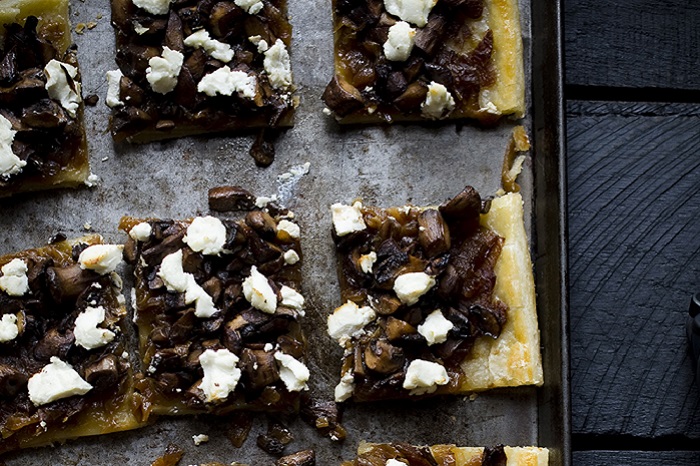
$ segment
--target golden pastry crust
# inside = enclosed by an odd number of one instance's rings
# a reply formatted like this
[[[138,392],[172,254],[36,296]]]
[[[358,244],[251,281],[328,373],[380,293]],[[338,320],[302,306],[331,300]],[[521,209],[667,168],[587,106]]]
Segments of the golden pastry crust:
[[[6,180],[0,179],[0,198],[22,192],[37,191],[65,187],[77,187],[83,185],[90,174],[88,152],[83,121],[84,105],[82,99],[72,123],[75,127],[69,140],[59,143],[59,153],[52,156],[57,167],[46,172],[34,172],[30,174],[22,172],[11,176]],[[53,46],[56,50],[56,59],[78,68],[76,51],[70,48],[72,43],[69,16],[69,0],[5,0],[0,3],[0,45],[4,40],[7,31],[1,26],[16,23],[24,25],[28,17],[33,16],[38,19],[37,36]],[[0,84],[0,95],[11,92],[11,87],[3,88]],[[11,112],[5,108],[0,103],[0,112]],[[27,136],[26,141],[32,146],[32,138]],[[79,70],[75,80],[80,81]],[[46,154],[41,153],[40,158],[46,158]],[[39,149],[40,153],[46,149]],[[15,131],[20,129],[14,126]]]
[[[456,466],[481,466],[485,447],[463,447],[452,445],[434,445],[429,447],[430,452],[439,464],[450,464]],[[507,461],[506,466],[548,466],[549,452],[547,448],[530,446],[522,447],[515,447],[505,446],[503,448]],[[381,451],[383,447],[390,447],[373,459],[381,459],[385,456],[391,459],[391,444],[377,444],[361,442],[358,448],[358,456],[362,456],[375,451]],[[354,466],[354,462],[345,462],[342,466]]]
[[[85,370],[95,357],[101,358],[106,355],[119,363],[121,376],[108,388],[95,386],[87,393],[79,397],[61,399],[36,407],[27,402],[26,385],[22,387],[13,400],[20,407],[7,406],[3,414],[0,442],[0,453],[25,448],[43,446],[81,437],[98,435],[134,429],[143,426],[140,398],[134,393],[126,341],[122,336],[126,330],[126,311],[118,288],[113,284],[110,275],[92,277],[104,293],[99,299],[102,306],[106,308],[106,321],[112,322],[117,336],[112,342],[102,348],[87,350],[75,347],[76,343],[71,343],[70,354],[60,356],[85,378]],[[87,245],[103,244],[100,235],[89,235],[78,239],[66,240],[42,247],[0,257],[0,268],[14,259],[24,259],[30,266],[29,276],[41,261],[53,268],[67,268],[75,265],[74,246],[82,249]],[[10,342],[0,343],[0,364],[3,368],[3,377],[8,376],[7,368],[17,369],[27,377],[48,361],[46,357],[34,361],[38,346],[34,337],[24,334],[29,331],[26,326],[15,339],[17,344]],[[62,324],[54,319],[41,324],[50,329],[60,331]],[[50,295],[48,290],[37,291],[33,287],[46,285],[30,284],[30,291],[38,296]],[[60,307],[63,311],[73,308],[63,300]],[[78,313],[78,297],[73,311],[71,315]],[[33,280],[37,283],[47,280],[40,277]],[[23,361],[21,367],[16,367],[17,361]],[[20,312],[32,313],[29,308]]]
[[[491,35],[491,49],[488,68],[491,78],[482,82],[476,94],[458,98],[448,83],[429,77],[429,73],[422,72],[420,81],[425,85],[430,81],[444,83],[455,99],[455,109],[442,118],[447,120],[471,118],[490,123],[505,115],[523,118],[525,111],[525,86],[520,16],[517,0],[483,0],[483,14],[478,19],[468,18],[464,23],[472,36],[460,39],[446,38],[447,47],[458,53],[469,54],[480,44],[488,30]],[[353,75],[358,73],[351,63],[346,37],[354,34],[353,30],[347,27],[347,21],[343,21],[343,15],[339,13],[338,2],[334,0],[335,38],[335,76],[354,93],[356,98],[363,100],[363,104],[351,111],[340,110],[328,95],[333,82],[328,87],[324,99],[340,124],[358,124],[417,121],[427,120],[418,107],[409,110],[385,103],[377,104],[376,97],[366,90],[363,84],[356,86],[357,80]],[[414,51],[409,61],[417,56]],[[431,56],[419,55],[427,60]],[[389,15],[390,21],[398,18]],[[387,20],[383,16],[379,23]],[[361,4],[361,0],[354,3]]]
[[[461,380],[459,391],[466,392],[480,391],[492,388],[525,385],[542,385],[543,379],[535,297],[534,280],[528,242],[524,226],[523,203],[521,195],[517,193],[510,193],[492,200],[490,211],[481,218],[482,225],[491,229],[504,238],[505,242],[495,268],[496,277],[495,296],[509,307],[508,318],[499,337],[495,340],[482,338],[477,341],[470,355],[461,364],[464,373],[470,375]]]

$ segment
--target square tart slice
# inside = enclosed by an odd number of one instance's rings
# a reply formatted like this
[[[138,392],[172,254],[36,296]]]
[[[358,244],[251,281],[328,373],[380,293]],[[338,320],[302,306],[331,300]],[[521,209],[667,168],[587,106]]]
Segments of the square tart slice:
[[[175,2],[146,0],[111,0],[112,22],[116,32],[117,70],[107,72],[108,88],[106,104],[112,108],[111,131],[115,141],[143,142],[206,133],[226,132],[255,128],[292,126],[296,98],[291,97],[293,88],[289,52],[291,33],[285,0],[239,0],[233,1],[185,0]]]
[[[144,373],[137,382],[137,388],[145,398],[147,413],[176,415],[203,413],[224,414],[238,409],[291,412],[298,410],[299,392],[306,389],[309,372],[303,362],[305,346],[298,321],[303,314],[304,299],[300,292],[300,249],[298,225],[290,220],[289,213],[256,209],[248,212],[243,220],[222,220],[209,216],[184,221],[123,218],[119,227],[129,234],[124,254],[135,269],[135,308]]]
[[[73,187],[83,184],[89,176],[89,164],[83,119],[80,77],[75,48],[71,46],[71,40],[67,0],[5,0],[0,3],[0,198],[21,192],[43,190],[59,187]]]
[[[125,333],[127,327],[124,300],[120,290],[121,281],[113,270],[122,262],[122,246],[102,244],[100,236],[92,235],[69,241],[65,240],[39,248],[0,257],[0,448],[0,452],[61,442],[69,439],[132,429],[141,426],[140,402],[133,390],[133,381]]]
[[[335,73],[323,95],[326,105],[341,123],[362,123],[471,118],[494,123],[502,114],[522,117],[525,107],[522,40],[517,0],[333,0],[334,23]]]
[[[498,387],[543,384],[532,266],[523,220],[522,197],[518,194],[509,194],[483,202],[475,189],[468,187],[454,198],[437,207],[420,208],[411,206],[385,209],[363,206],[359,201],[351,205],[333,204],[333,235],[338,253],[341,294],[344,303],[328,317],[328,333],[345,349],[341,380],[335,390],[336,400],[369,401],[394,398],[413,398],[433,394],[455,394],[475,392]]]
[[[422,466],[427,464],[440,465],[467,466],[548,466],[549,449],[537,447],[514,447],[499,445],[493,448],[475,447],[460,447],[453,445],[415,446],[403,443],[371,444],[362,442],[358,448],[358,457],[351,461],[342,462],[342,466]]]

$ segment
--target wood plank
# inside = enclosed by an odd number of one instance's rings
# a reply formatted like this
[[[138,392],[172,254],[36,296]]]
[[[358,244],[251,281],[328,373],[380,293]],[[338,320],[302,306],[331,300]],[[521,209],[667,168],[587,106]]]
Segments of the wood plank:
[[[616,2],[601,0],[576,0],[564,2],[566,84],[593,86],[629,87],[636,88],[653,87],[675,89],[700,89],[700,75],[698,68],[700,57],[700,2],[693,0],[631,0]]]
[[[700,106],[571,102],[568,106],[568,168],[573,430],[575,434],[615,434],[649,438],[670,435],[684,435],[700,439],[700,393],[693,381],[693,371],[686,350],[685,321],[690,295],[700,289]]]
[[[586,451],[584,452],[575,452],[573,456],[573,463],[577,466],[602,466],[606,465],[623,466],[652,466],[663,465],[686,466],[697,466],[700,462],[700,452],[690,451],[657,452],[637,451]]]

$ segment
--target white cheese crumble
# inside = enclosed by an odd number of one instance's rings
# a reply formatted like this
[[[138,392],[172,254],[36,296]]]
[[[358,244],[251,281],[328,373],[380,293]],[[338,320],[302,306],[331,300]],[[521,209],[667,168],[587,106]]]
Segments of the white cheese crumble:
[[[423,272],[413,272],[400,275],[395,279],[393,288],[398,298],[405,304],[410,306],[418,302],[419,298],[431,289],[436,283],[435,278]]]
[[[451,94],[444,85],[432,81],[428,86],[428,91],[425,99],[421,106],[421,112],[422,116],[432,119],[440,119],[446,117],[455,107],[455,102]]]
[[[369,254],[361,255],[358,261],[361,271],[367,274],[371,273],[373,269],[373,266],[377,259],[377,254],[372,250]]]
[[[277,201],[277,195],[273,195],[269,197],[263,196],[261,196],[257,197],[255,203],[256,207],[262,209],[266,207],[271,202]]]
[[[227,65],[211,73],[204,76],[197,85],[197,91],[213,97],[218,94],[230,96],[235,92],[246,98],[253,99],[256,93],[256,80],[254,76],[250,76],[242,71],[232,71]]]
[[[310,373],[307,367],[301,362],[292,356],[281,352],[275,352],[274,357],[280,364],[279,371],[280,377],[289,391],[300,391],[307,388],[307,382],[310,376]]]
[[[248,13],[254,15],[260,12],[264,6],[262,2],[258,0],[234,0],[234,3]]]
[[[88,187],[90,188],[95,187],[100,180],[99,176],[96,175],[92,173],[90,173],[84,184]]]
[[[90,246],[81,252],[78,261],[82,269],[86,269],[93,270],[102,275],[110,273],[116,270],[122,260],[123,245],[99,244]]]
[[[177,85],[178,78],[184,59],[184,55],[180,52],[172,50],[166,46],[163,49],[161,56],[152,57],[149,61],[149,66],[146,70],[146,77],[153,91],[162,94],[166,94],[174,90]]]
[[[76,344],[86,349],[90,350],[104,346],[114,339],[115,335],[111,330],[98,327],[105,319],[105,309],[101,306],[96,307],[88,306],[83,312],[79,314],[75,321],[74,333]]]
[[[286,265],[293,265],[299,262],[300,258],[298,254],[295,250],[291,249],[287,251],[286,251],[283,256]]]
[[[257,47],[258,54],[259,53],[263,53],[269,49],[269,44],[259,35],[254,35],[256,36],[252,36],[248,37],[248,39],[251,43]]]
[[[7,342],[13,340],[19,334],[19,330],[17,324],[17,319],[16,315],[12,314],[4,314],[0,320],[0,342]]]
[[[351,372],[349,371],[344,373],[339,382],[336,386],[334,390],[334,397],[336,402],[341,402],[345,401],[351,397],[354,391],[355,386],[354,382],[354,378]]]
[[[384,466],[406,466],[406,463],[403,462],[392,458],[387,460]]]
[[[230,393],[234,391],[241,376],[241,370],[236,366],[239,360],[237,356],[226,349],[213,350],[208,349],[199,356],[199,361],[204,373],[204,377],[198,387],[204,392],[207,402],[215,402],[225,400]]]
[[[355,303],[348,300],[346,303],[335,309],[333,313],[327,319],[328,334],[342,346],[353,336],[357,335],[368,324],[376,318],[376,313],[371,307],[367,306],[360,307]]]
[[[411,361],[407,370],[403,384],[404,389],[410,390],[410,395],[421,395],[435,392],[438,385],[446,385],[449,381],[449,377],[444,367],[437,363],[419,359]]]
[[[197,283],[193,275],[189,273],[185,273],[182,266],[183,254],[181,249],[164,257],[161,263],[159,271],[157,275],[162,279],[168,291],[185,292],[185,303],[188,304],[195,302],[195,316],[202,318],[208,318],[214,315],[218,310],[214,305],[212,297]]]
[[[47,79],[45,86],[50,98],[59,101],[61,105],[73,119],[77,116],[77,112],[81,99],[80,93],[81,87],[79,82],[74,81],[77,75],[77,69],[72,65],[52,59],[44,69]],[[68,78],[67,75],[73,80],[73,85],[69,84]]]
[[[80,376],[71,366],[55,356],[50,358],[50,364],[43,367],[41,371],[30,378],[27,385],[30,399],[35,406],[40,406],[56,400],[76,395],[83,395],[91,390],[93,387],[80,377]]]
[[[244,281],[242,285],[244,296],[249,303],[255,308],[270,314],[274,314],[277,307],[277,296],[269,283],[268,278],[258,271],[256,266],[252,266],[250,275]]]
[[[183,240],[193,251],[200,252],[205,255],[218,255],[222,252],[226,239],[227,232],[225,227],[219,219],[211,216],[195,218],[189,226]]]
[[[6,179],[13,175],[19,173],[26,164],[26,161],[22,160],[12,152],[12,144],[17,131],[12,129],[12,124],[7,118],[0,114],[0,176]]]
[[[209,441],[209,436],[205,434],[198,434],[192,436],[193,441],[196,446],[198,446]]]
[[[270,343],[266,343],[264,346],[263,350],[266,352],[269,352],[273,350],[274,348],[274,346]]]
[[[303,296],[298,292],[290,287],[283,285],[280,290],[280,293],[282,298],[281,305],[294,309],[298,311],[302,311],[304,306],[305,300]]]
[[[480,109],[478,110],[488,113],[497,115],[501,113],[500,112],[496,105],[490,100],[490,90],[482,90],[479,95],[479,100],[478,98]]]
[[[410,55],[414,45],[414,38],[416,34],[416,29],[411,27],[406,21],[399,21],[390,27],[387,40],[383,46],[384,53],[387,59],[391,61],[406,61]]]
[[[2,276],[0,276],[0,289],[10,296],[22,296],[26,294],[29,289],[27,273],[28,269],[26,262],[20,258],[15,258],[0,268],[0,272],[2,272]]]
[[[124,102],[120,100],[120,82],[123,75],[120,70],[112,70],[106,72],[106,77],[108,85],[107,95],[105,101],[106,105],[112,108],[123,106]]]
[[[150,13],[154,15],[162,15],[168,13],[170,4],[172,0],[132,0],[134,5],[145,10]]]
[[[277,227],[278,231],[283,231],[287,233],[291,238],[298,239],[300,238],[300,227],[295,223],[285,219],[279,221]]]
[[[205,49],[203,50],[213,58],[219,60],[225,63],[230,62],[234,56],[234,52],[230,45],[211,38],[211,37],[208,31],[204,29],[200,29],[184,39],[184,45],[192,47]]]
[[[263,62],[263,66],[266,73],[273,88],[280,89],[286,89],[291,85],[292,79],[290,57],[286,47],[284,43],[281,39],[277,39],[275,43],[268,50],[264,52],[265,57]]]
[[[137,241],[145,242],[149,239],[152,232],[152,226],[147,222],[142,222],[132,227],[129,232],[129,236],[133,239]]]
[[[387,12],[398,17],[404,21],[414,24],[419,27],[427,25],[428,17],[432,9],[436,4],[438,0],[384,0],[384,4]]]
[[[134,31],[139,35],[142,35],[149,31],[149,28],[143,26],[143,25],[136,21],[134,21],[133,24]]]
[[[338,203],[332,205],[331,208],[333,225],[338,237],[344,236],[353,232],[365,230],[366,226],[361,211],[362,206],[361,202],[357,201],[351,206]]]
[[[448,333],[454,326],[454,324],[444,316],[440,310],[436,310],[427,316],[424,322],[417,327],[417,331],[425,338],[429,346],[435,344],[442,343],[446,341]]]

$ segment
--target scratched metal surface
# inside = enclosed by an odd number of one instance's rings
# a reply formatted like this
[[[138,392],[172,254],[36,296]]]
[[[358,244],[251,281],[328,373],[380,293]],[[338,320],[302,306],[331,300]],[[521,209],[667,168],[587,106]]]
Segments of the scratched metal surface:
[[[293,27],[292,64],[301,104],[296,114],[296,125],[278,139],[275,163],[264,169],[256,167],[248,153],[253,136],[194,138],[136,146],[114,146],[107,131],[108,109],[103,103],[106,92],[105,71],[115,68],[113,31],[109,22],[109,0],[72,1],[72,24],[95,22],[97,26],[75,35],[83,77],[83,95],[99,94],[99,105],[85,109],[92,170],[102,180],[93,189],[65,190],[9,198],[0,204],[0,255],[42,244],[59,231],[71,237],[83,234],[87,223],[110,242],[125,240],[115,227],[122,215],[183,218],[207,212],[207,189],[221,184],[239,184],[259,195],[278,194],[296,213],[302,230],[305,255],[303,288],[308,307],[305,327],[310,344],[311,391],[330,398],[338,378],[341,350],[325,335],[325,317],[339,302],[328,208],[332,202],[360,199],[374,205],[434,204],[458,193],[465,184],[473,185],[485,196],[498,189],[502,157],[513,123],[505,122],[493,130],[449,124],[427,127],[417,125],[342,129],[322,113],[323,105],[319,98],[332,73],[331,6],[328,0],[302,0],[289,2]],[[463,445],[536,444],[538,429],[536,389],[524,388],[483,393],[473,400],[463,397],[442,398],[416,403],[391,403],[346,406],[343,420],[349,436],[342,445],[333,444],[297,420],[289,423],[296,437],[285,452],[316,448],[318,465],[333,465],[352,457],[359,441],[406,441],[419,444],[456,443]],[[2,459],[9,466],[33,464],[70,465],[147,465],[162,454],[167,443],[177,443],[187,449],[181,465],[218,461],[257,465],[272,464],[275,460],[255,446],[255,437],[266,428],[265,415],[259,415],[248,440],[241,449],[234,448],[224,434],[226,422],[205,417],[165,419],[141,430],[67,442],[63,446],[13,453]],[[530,159],[521,178],[529,219],[533,181]],[[305,162],[310,162],[310,173],[283,183],[276,177]],[[523,0],[523,32],[529,57],[529,2]],[[194,446],[192,434],[208,433],[210,442]],[[544,345],[560,344],[543,340]]]

